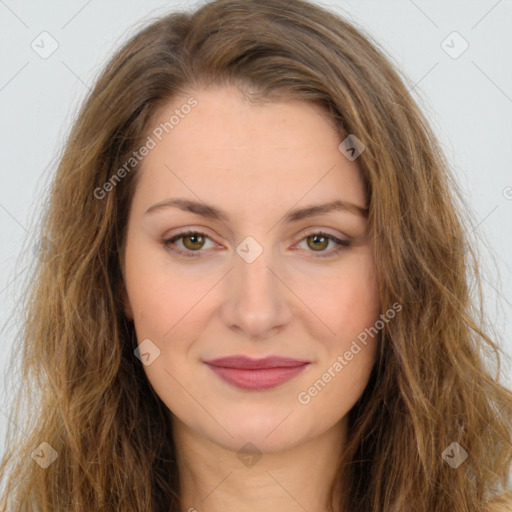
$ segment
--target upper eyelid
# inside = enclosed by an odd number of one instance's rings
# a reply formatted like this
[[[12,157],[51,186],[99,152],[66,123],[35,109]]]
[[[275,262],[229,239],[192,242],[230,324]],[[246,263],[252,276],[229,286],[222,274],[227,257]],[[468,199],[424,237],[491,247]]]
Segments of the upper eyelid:
[[[313,228],[310,230],[306,231],[301,234],[296,243],[302,241],[303,238],[314,235],[315,234],[324,233],[324,234],[340,240],[341,241],[350,241],[351,237],[343,234],[341,235],[330,233],[329,234],[328,229],[322,228]],[[182,231],[172,235],[166,236],[162,240],[167,241],[174,239],[178,239],[186,236],[189,234],[198,234],[204,236],[209,239],[216,243],[215,237],[211,236],[206,232],[205,232],[203,227],[199,229],[186,229]]]

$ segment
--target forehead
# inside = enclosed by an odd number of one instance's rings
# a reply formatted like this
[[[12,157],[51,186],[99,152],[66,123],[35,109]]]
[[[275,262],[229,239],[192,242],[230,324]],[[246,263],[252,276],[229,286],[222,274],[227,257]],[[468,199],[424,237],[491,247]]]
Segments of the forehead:
[[[349,161],[338,149],[342,136],[330,116],[315,104],[294,100],[255,104],[247,102],[235,87],[225,87],[204,91],[199,91],[175,98],[160,109],[153,118],[148,133],[157,143],[142,162],[134,203],[150,204],[177,194],[211,203],[227,204],[249,215],[251,211],[281,204],[282,208],[294,206],[298,201],[311,202],[336,199],[349,200],[363,206],[366,202],[362,181],[355,161]],[[152,133],[167,126],[159,141]],[[189,103],[191,97],[198,103],[192,108],[181,108]]]

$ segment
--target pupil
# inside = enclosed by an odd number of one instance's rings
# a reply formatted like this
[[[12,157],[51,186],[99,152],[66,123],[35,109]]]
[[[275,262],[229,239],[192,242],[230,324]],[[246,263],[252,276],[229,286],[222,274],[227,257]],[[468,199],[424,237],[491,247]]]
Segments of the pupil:
[[[322,241],[322,240],[325,241],[326,239],[324,236],[320,235],[313,235],[313,240],[314,246],[315,244],[317,248],[323,248],[323,246]],[[318,243],[322,244],[319,246]]]
[[[197,234],[191,234],[187,236],[187,237],[190,242],[190,245],[195,246],[197,245],[195,244],[200,244],[200,241],[197,240],[202,238],[203,237]],[[195,248],[197,247],[192,247]]]

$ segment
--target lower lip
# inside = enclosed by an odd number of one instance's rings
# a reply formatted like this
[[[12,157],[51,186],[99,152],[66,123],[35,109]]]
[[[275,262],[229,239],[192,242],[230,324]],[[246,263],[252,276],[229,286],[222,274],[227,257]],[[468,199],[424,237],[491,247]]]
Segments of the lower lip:
[[[290,380],[304,370],[310,364],[307,364],[295,367],[290,367],[270,368],[247,370],[249,369],[239,369],[208,365],[214,372],[227,382],[239,388],[249,390],[262,390],[274,388]]]

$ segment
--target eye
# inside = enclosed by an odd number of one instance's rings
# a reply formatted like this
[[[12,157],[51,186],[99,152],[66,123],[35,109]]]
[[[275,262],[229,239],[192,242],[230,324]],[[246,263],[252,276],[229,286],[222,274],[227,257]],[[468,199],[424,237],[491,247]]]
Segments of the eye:
[[[193,254],[199,252],[204,246],[206,239],[212,240],[205,233],[189,230],[190,231],[183,232],[163,241],[164,248],[180,253],[187,257],[195,257],[200,255],[198,254]],[[183,239],[182,243],[184,247],[184,249],[179,248],[177,249],[171,246],[179,239]]]
[[[308,248],[312,248],[312,252],[321,253],[314,256],[316,257],[327,257],[335,255],[344,249],[350,246],[350,242],[347,240],[342,240],[329,234],[322,232],[314,232],[306,236],[301,242],[306,242]],[[329,251],[325,251],[330,242],[334,243],[334,248]]]
[[[215,245],[209,236],[202,232],[190,230],[183,232],[163,241],[163,245],[165,249],[178,253],[187,257],[199,257],[205,245],[206,240],[210,240],[215,247]],[[325,257],[332,256],[351,245],[348,240],[341,240],[334,236],[323,232],[316,232],[305,236],[301,241],[307,243],[308,248],[313,250],[308,252],[320,253],[314,257]],[[330,241],[336,246],[329,251],[325,251]],[[179,239],[181,241],[183,248],[173,247]]]

